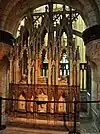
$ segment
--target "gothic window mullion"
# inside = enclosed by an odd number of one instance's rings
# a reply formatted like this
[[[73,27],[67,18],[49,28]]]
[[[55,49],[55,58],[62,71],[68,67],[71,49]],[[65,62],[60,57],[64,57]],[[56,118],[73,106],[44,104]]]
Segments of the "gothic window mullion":
[[[68,71],[69,73],[69,63],[68,58],[65,52],[62,54],[62,57],[60,63],[60,76],[65,76],[65,77],[69,75]],[[62,72],[62,73],[61,74],[61,72]]]

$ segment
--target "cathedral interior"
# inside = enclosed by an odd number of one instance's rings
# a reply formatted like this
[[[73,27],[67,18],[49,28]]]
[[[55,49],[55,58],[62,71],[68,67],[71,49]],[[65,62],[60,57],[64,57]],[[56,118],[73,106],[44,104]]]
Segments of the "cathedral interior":
[[[32,119],[30,118],[41,120],[50,120],[63,121],[64,115],[68,123],[72,125],[74,118],[79,124],[81,118],[93,119],[97,129],[100,133],[100,119],[99,121],[100,113],[100,108],[99,104],[100,98],[100,86],[99,65],[100,35],[99,31],[100,27],[99,23],[95,25],[95,16],[93,22],[91,19],[92,17],[88,15],[87,19],[84,18],[86,14],[81,14],[80,10],[71,5],[69,1],[68,3],[64,2],[56,2],[48,1],[47,3],[39,4],[36,6],[30,6],[27,2],[27,10],[22,12],[24,12],[23,15],[17,9],[17,7],[10,12],[4,25],[2,20],[0,26],[0,43],[0,69],[1,67],[0,76],[0,98],[0,110],[2,104],[2,109],[0,112],[2,114],[3,122],[0,118],[0,123],[4,125],[6,124],[5,113],[10,117],[19,118],[25,118]],[[14,18],[10,16],[16,11],[17,10],[16,15],[16,24],[14,24]],[[94,101],[95,104],[91,104],[90,101]],[[74,105],[75,101],[77,104],[76,108]],[[76,111],[76,118],[73,116]],[[17,19],[17,14],[21,14],[19,16]],[[9,98],[7,103],[5,100]],[[6,30],[3,29],[3,24]],[[87,101],[86,104],[82,102]],[[99,18],[98,18],[97,22],[99,22]],[[76,1],[76,5],[78,4]],[[22,7],[25,5],[21,5]],[[1,18],[1,20],[5,18]]]

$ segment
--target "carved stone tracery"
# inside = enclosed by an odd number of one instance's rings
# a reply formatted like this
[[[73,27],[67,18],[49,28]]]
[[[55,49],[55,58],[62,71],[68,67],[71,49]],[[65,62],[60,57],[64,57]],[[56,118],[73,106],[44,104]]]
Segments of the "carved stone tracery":
[[[72,9],[66,17],[67,12],[64,8],[62,12],[53,12],[53,7],[52,3],[49,3],[48,6],[50,8],[43,13],[40,13],[40,16],[37,14],[30,12],[25,19],[25,24],[20,30],[20,35],[19,40],[15,40],[18,45],[14,48],[15,53],[16,52],[16,48],[19,48],[17,50],[21,50],[17,52],[18,57],[16,56],[20,62],[20,71],[21,71],[20,75],[22,79],[18,83],[12,84],[10,86],[10,96],[15,96],[17,99],[19,96],[24,94],[25,98],[26,99],[30,99],[33,95],[34,100],[40,100],[39,96],[41,95],[45,97],[46,95],[48,101],[54,100],[59,101],[60,98],[63,97],[63,100],[70,101],[68,100],[72,101],[73,97],[78,100],[79,100],[79,83],[72,82],[72,80],[76,78],[76,74],[71,75],[71,70],[75,69],[79,70],[79,58],[73,56],[78,54],[79,52],[78,48],[75,48],[75,45],[73,41],[73,35],[71,26],[72,24],[69,17],[71,11],[74,15],[70,17],[72,17],[74,22],[75,14],[75,13]],[[66,66],[66,62],[62,63],[60,63],[62,57],[63,53],[68,57],[68,66],[70,66],[68,75],[67,73],[66,75],[64,71],[66,71],[67,71]],[[61,41],[61,37],[64,31],[66,35],[67,45],[63,44],[62,46]],[[23,70],[24,66],[23,63],[23,59],[26,58],[27,56],[27,65],[26,74]],[[44,49],[47,55],[44,58],[44,62],[42,59],[42,53]],[[48,33],[47,42],[47,47],[44,41],[44,39],[46,35],[46,33]],[[42,69],[42,71],[47,71],[44,76],[40,74]],[[61,71],[62,70],[64,70],[62,74],[60,74],[60,64],[62,65]],[[57,21],[58,17],[53,15],[59,15],[60,20],[58,24]],[[55,110],[58,111],[58,107],[59,103],[58,104],[54,104],[56,108]],[[50,111],[50,108],[52,104],[48,104],[47,107],[49,106],[48,110]],[[38,24],[39,20],[42,15],[42,20],[41,20],[40,24]],[[12,69],[16,69],[15,64]],[[24,54],[25,50],[26,52],[26,57]],[[72,105],[67,106],[72,108]],[[56,24],[55,26],[54,22],[55,20]],[[44,68],[40,67],[44,65]],[[78,80],[80,76],[77,76]],[[28,105],[31,105],[31,104],[28,103]],[[62,19],[60,18],[62,15]],[[56,32],[56,34],[53,33]],[[38,105],[40,104],[35,104]],[[29,110],[29,106],[28,107]]]

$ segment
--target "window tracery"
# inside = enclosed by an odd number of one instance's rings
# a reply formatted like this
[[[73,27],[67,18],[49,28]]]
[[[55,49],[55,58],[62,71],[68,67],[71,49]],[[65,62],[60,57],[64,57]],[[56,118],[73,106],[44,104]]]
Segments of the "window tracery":
[[[60,77],[64,78],[65,77],[69,76],[69,72],[70,74],[69,69],[69,58],[67,54],[66,55],[66,50],[63,50],[62,53],[60,63]]]
[[[47,53],[45,49],[43,49],[42,53],[42,57],[41,70],[41,75],[44,76],[48,76],[48,64]]]

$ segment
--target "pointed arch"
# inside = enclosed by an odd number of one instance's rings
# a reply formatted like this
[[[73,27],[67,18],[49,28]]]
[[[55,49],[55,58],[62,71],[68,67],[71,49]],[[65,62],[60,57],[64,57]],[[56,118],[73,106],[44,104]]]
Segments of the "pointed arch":
[[[48,34],[48,31],[46,27],[45,26],[44,24],[42,28],[41,26],[40,32],[41,42],[41,44],[44,44],[44,39],[47,32]]]
[[[42,61],[41,64],[41,75],[43,76],[47,76],[48,74],[48,59],[46,49],[43,49],[42,51],[41,58],[42,56],[41,61]]]
[[[28,61],[27,50],[25,49],[23,53],[23,62],[22,60],[23,68],[23,74],[27,74],[27,69]]]
[[[47,103],[40,103],[38,106],[38,111],[41,112],[47,112]],[[38,100],[41,101],[48,101],[48,96],[46,95],[42,92],[42,93],[38,95]]]
[[[21,101],[18,101],[18,109],[21,110],[25,110],[26,108],[26,102],[22,100],[25,100],[25,98],[23,94],[24,93],[20,94],[21,95],[17,98]]]
[[[58,104],[58,112],[66,112],[66,103],[62,103],[64,102],[65,102],[65,98],[62,96],[60,96],[59,101],[61,101],[63,102]]]
[[[69,76],[69,58],[67,54],[66,55],[66,51],[67,50],[63,49],[61,54],[60,65],[60,77],[63,77],[61,78]]]

